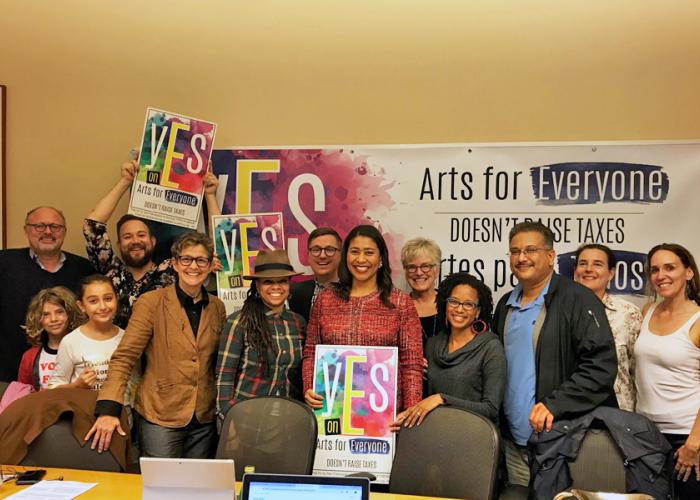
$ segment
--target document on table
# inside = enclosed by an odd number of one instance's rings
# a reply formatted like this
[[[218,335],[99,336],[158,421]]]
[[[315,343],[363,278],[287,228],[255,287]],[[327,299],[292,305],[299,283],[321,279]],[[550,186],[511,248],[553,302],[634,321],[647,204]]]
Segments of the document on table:
[[[97,485],[99,483],[88,483],[72,481],[45,480],[32,485],[8,498],[20,500],[70,500],[82,494]]]

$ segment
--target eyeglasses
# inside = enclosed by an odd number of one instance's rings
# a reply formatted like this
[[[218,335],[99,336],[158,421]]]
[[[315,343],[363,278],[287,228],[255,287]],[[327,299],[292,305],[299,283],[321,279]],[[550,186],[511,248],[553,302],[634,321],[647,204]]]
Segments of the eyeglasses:
[[[538,252],[543,251],[549,251],[552,249],[548,248],[528,247],[524,249],[512,248],[506,254],[513,258],[518,258],[521,254],[527,257],[531,256]]]
[[[420,265],[409,264],[404,266],[404,270],[405,270],[410,274],[415,274],[419,268],[421,272],[426,273],[430,272],[437,265],[425,263]]]
[[[466,301],[462,302],[452,297],[446,299],[447,306],[452,309],[457,310],[461,306],[464,310],[468,311],[472,311],[479,307],[478,303],[471,301]]]
[[[317,246],[313,246],[308,249],[310,254],[315,257],[319,257],[323,251],[328,257],[334,256],[339,249],[335,247],[330,246],[324,247]]]
[[[190,256],[178,256],[177,259],[180,264],[188,268],[194,261],[197,267],[202,268],[206,268],[212,260],[204,257],[197,257],[197,258]]]
[[[26,223],[25,226],[27,227],[31,227],[35,232],[39,233],[43,233],[48,227],[51,233],[60,233],[65,229],[65,225],[58,224],[52,223],[53,224],[39,223],[34,224],[30,223]]]

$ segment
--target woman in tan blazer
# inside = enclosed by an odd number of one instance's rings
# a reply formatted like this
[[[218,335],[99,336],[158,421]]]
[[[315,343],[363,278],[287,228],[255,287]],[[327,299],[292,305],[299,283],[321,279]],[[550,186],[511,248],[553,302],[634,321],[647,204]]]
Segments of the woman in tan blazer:
[[[215,410],[216,389],[214,377],[214,367],[219,339],[225,318],[224,304],[218,298],[209,295],[202,285],[211,270],[213,255],[213,245],[210,238],[203,234],[191,232],[182,236],[172,247],[173,266],[178,276],[176,284],[143,294],[135,304],[123,339],[110,361],[108,377],[99,394],[95,412],[99,417],[84,439],[92,439],[92,447],[100,452],[108,449],[114,431],[124,434],[117,418],[123,404],[127,380],[135,364],[139,362],[141,355],[145,353],[146,365],[135,401],[140,442],[143,456],[206,458],[211,456],[216,445]]]

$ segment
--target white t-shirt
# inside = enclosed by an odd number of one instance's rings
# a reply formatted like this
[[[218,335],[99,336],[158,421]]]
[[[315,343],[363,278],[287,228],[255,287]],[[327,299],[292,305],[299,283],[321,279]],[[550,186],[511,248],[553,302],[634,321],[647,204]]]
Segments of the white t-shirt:
[[[41,348],[39,355],[39,362],[38,371],[40,386],[42,390],[48,389],[50,379],[55,369],[57,353],[47,352],[45,348]]]
[[[92,389],[99,391],[107,377],[110,358],[120,342],[125,332],[120,328],[115,336],[106,340],[95,340],[86,336],[79,327],[64,337],[59,346],[54,373],[49,383],[50,388],[74,382],[86,368],[91,368],[97,373],[97,382]]]

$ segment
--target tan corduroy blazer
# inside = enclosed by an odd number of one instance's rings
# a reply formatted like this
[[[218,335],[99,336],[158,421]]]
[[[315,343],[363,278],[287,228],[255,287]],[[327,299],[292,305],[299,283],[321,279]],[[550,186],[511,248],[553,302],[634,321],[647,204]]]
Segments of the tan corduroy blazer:
[[[198,334],[195,338],[185,311],[178,300],[175,284],[142,295],[135,304],[124,337],[110,359],[107,379],[99,393],[98,400],[110,400],[123,404],[126,385],[133,368],[144,352],[147,364],[135,400],[135,410],[150,422],[169,428],[186,427],[194,414],[200,422],[209,422],[214,419],[216,394],[214,371],[219,340],[225,318],[225,308],[223,302],[216,297],[209,295],[209,303],[202,311]]]

